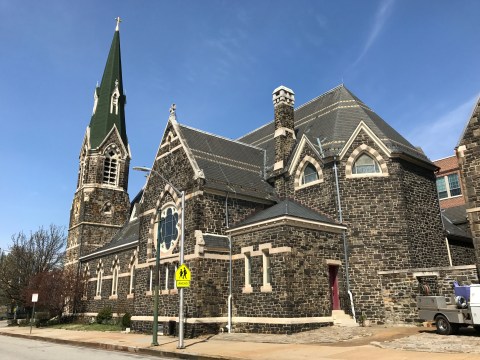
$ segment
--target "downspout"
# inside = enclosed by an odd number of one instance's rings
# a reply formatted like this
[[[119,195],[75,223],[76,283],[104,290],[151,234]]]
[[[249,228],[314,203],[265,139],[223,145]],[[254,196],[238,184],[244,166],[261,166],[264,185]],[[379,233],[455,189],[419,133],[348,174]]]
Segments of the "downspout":
[[[346,230],[343,230],[342,233],[344,249],[344,253],[345,267],[346,278],[347,292],[349,296],[351,307],[353,318],[356,322],[356,317],[353,299],[353,295],[350,288],[349,268],[348,245],[346,235]],[[335,156],[334,159],[334,170],[336,187],[338,210],[339,216],[339,220],[343,225],[343,219],[341,203],[340,197],[339,186],[338,174],[337,167],[337,161]]]
[[[228,322],[227,326],[228,328],[228,333],[231,333],[232,325],[232,242],[231,235],[228,235],[229,245],[229,293],[227,303],[228,301],[228,308],[227,312]],[[225,202],[226,229],[227,228],[228,230],[229,226],[228,205],[228,191]]]

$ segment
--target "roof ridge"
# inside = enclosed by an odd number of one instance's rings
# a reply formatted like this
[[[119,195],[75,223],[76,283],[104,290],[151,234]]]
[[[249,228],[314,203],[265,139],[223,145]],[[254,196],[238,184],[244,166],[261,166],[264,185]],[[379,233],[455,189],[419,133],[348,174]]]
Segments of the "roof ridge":
[[[322,94],[316,97],[301,105],[294,109],[294,110],[298,110],[313,102],[326,95],[340,88],[346,88],[343,83],[342,83],[329,90]]]
[[[245,137],[259,130],[264,127],[265,127],[274,122],[274,120],[272,120],[268,122],[253,130],[252,130],[246,134],[240,137],[241,138]]]
[[[253,148],[257,150],[264,151],[266,151],[265,150],[259,147],[249,144],[236,140],[232,139],[219,135],[195,128],[184,124],[178,123],[179,126],[195,131],[208,135],[222,139],[228,141]]]
[[[452,155],[440,158],[433,160],[431,161],[434,162],[435,162],[443,160],[454,157],[456,158],[455,154]]]
[[[345,84],[341,83],[333,88],[312,99],[305,103],[295,108],[294,107],[294,111],[298,110],[313,102],[326,95],[342,87],[348,90],[344,85]],[[251,134],[256,132],[264,127],[265,127],[275,121],[273,120],[272,120],[240,137],[241,138],[243,138]],[[361,100],[360,103],[364,104]],[[353,100],[357,102],[357,100],[353,99]]]

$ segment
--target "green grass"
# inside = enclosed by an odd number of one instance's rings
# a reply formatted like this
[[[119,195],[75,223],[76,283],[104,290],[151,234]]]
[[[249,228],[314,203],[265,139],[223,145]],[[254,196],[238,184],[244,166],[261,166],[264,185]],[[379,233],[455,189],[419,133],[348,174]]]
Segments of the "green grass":
[[[93,323],[93,324],[76,323],[73,323],[69,324],[61,324],[49,326],[49,328],[64,329],[68,330],[85,331],[121,331],[122,329],[121,325],[113,325]]]

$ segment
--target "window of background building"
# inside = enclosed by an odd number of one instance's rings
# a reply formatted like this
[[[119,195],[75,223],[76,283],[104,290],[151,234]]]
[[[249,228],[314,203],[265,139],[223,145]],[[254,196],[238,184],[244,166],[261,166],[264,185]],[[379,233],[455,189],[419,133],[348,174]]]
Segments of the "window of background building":
[[[461,195],[461,190],[459,181],[458,174],[451,174],[442,177],[438,177],[436,181],[437,185],[437,190],[439,198],[442,199]]]

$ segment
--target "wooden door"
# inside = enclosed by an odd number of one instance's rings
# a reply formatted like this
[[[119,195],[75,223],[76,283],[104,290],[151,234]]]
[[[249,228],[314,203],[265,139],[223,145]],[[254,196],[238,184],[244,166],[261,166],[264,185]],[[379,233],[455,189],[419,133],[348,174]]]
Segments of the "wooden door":
[[[339,267],[335,265],[329,265],[329,279],[331,294],[332,309],[335,310],[340,310],[339,288],[338,287],[338,271]]]

